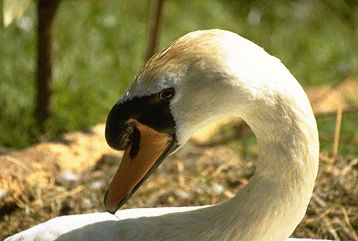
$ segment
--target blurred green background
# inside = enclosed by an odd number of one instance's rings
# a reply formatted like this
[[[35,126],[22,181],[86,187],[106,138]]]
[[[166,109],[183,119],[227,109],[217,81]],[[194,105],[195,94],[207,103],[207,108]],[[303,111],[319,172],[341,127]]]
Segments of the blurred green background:
[[[45,134],[40,132],[33,117],[34,103],[34,88],[36,56],[36,20],[35,6],[33,2],[22,18],[6,28],[2,27],[0,33],[0,146],[19,148],[44,140],[50,140],[67,131],[87,128],[94,124],[105,121],[107,113],[133,79],[144,62],[150,1],[111,0],[101,1],[92,0],[82,1],[65,0],[61,3],[55,21],[54,68],[54,92],[53,101],[54,115],[47,121]],[[263,47],[270,53],[280,58],[304,87],[336,83],[345,77],[350,71],[358,66],[358,1],[350,0],[297,0],[293,1],[205,0],[192,1],[186,0],[166,0],[164,5],[160,39],[160,49],[184,34],[197,29],[219,28],[233,31],[255,42]],[[358,138],[357,113],[351,113],[343,116],[342,129],[342,144],[340,154],[358,156],[358,148],[353,144]],[[335,116],[318,119],[320,134],[333,137],[335,121]],[[332,149],[330,140],[321,141],[322,148],[329,151]],[[241,141],[242,145],[252,142],[252,136]]]

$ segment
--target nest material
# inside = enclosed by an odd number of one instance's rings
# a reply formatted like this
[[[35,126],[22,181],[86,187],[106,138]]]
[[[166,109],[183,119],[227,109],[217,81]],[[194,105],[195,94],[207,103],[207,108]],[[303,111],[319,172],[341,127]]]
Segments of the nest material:
[[[226,200],[234,195],[246,184],[254,172],[254,162],[240,159],[237,153],[225,146],[203,147],[187,146],[181,151],[168,159],[132,198],[123,208],[139,207],[199,205],[219,203]],[[30,227],[53,217],[61,215],[99,211],[103,211],[102,199],[109,182],[117,168],[120,156],[108,153],[97,159],[95,165],[80,174],[81,178],[65,184],[58,183],[51,173],[40,169],[32,170],[32,174],[27,179],[22,179],[15,175],[8,176],[7,178],[1,177],[0,187],[9,190],[21,190],[16,192],[11,192],[2,204],[4,209],[4,204],[15,203],[17,208],[2,214],[0,222],[1,238]],[[358,160],[350,158],[339,158],[334,162],[322,152],[320,169],[314,194],[305,217],[293,235],[295,237],[318,238],[325,238],[339,240],[358,240],[356,231],[358,227]]]

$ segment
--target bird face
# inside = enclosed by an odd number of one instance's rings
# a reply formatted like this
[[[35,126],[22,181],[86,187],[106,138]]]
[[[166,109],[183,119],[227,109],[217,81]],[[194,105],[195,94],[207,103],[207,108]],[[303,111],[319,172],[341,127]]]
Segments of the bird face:
[[[218,37],[224,33],[201,32],[203,33],[193,33],[180,39],[149,60],[128,90],[114,106],[108,116],[106,126],[105,135],[108,145],[117,150],[124,150],[123,159],[107,191],[104,202],[106,208],[109,212],[113,213],[124,204],[164,159],[181,145],[185,143],[194,132],[207,124],[220,118],[226,113],[233,109],[231,98],[237,94],[233,92],[233,84],[228,76],[225,68],[223,50]]]
[[[105,197],[105,206],[108,211],[113,213],[124,204],[141,185],[146,179],[160,164],[164,159],[178,147],[175,128],[175,122],[170,110],[170,100],[174,97],[175,93],[174,88],[165,88],[160,92],[139,98],[137,97],[127,101],[120,101],[114,105],[108,116],[106,124],[105,135],[107,142],[113,149],[120,150],[124,150],[123,158],[119,167],[110,185]]]

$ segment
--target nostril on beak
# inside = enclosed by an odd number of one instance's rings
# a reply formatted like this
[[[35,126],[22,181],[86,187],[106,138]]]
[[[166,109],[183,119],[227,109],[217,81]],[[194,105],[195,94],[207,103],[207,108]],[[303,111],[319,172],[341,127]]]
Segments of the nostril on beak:
[[[139,129],[134,126],[132,129],[132,135],[130,136],[130,140],[131,148],[129,154],[131,158],[135,158],[135,157],[139,151],[140,147],[140,143],[141,135]]]
[[[105,132],[105,138],[107,142],[110,147],[116,150],[124,150],[128,146],[130,141],[131,141],[131,137],[133,133],[133,124],[130,120],[131,112],[128,105],[121,103],[123,104],[115,104],[112,108],[108,115],[106,123]]]
[[[105,137],[107,142],[110,147],[116,150],[123,150],[129,145],[131,137],[133,132],[133,128],[132,125],[125,123],[113,125],[114,124],[108,124],[108,122],[107,122],[105,130]]]

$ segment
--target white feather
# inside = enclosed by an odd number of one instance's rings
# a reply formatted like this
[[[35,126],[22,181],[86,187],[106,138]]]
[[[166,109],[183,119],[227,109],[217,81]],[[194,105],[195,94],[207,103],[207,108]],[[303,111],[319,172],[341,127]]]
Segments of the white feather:
[[[202,207],[135,209],[118,211],[115,216],[106,213],[75,215],[56,218],[13,236],[5,241],[24,240],[153,240],[206,240],[279,241],[287,240],[303,217],[310,199],[317,173],[319,148],[317,126],[308,100],[302,88],[282,63],[255,44],[233,33],[220,30],[206,30],[187,34],[154,58],[146,65],[122,99],[126,100],[157,92],[166,87],[175,87],[176,93],[170,107],[176,121],[178,141],[184,144],[194,132],[211,122],[228,115],[240,116],[248,123],[256,135],[259,148],[259,159],[255,174],[247,185],[233,198],[222,204]]]

